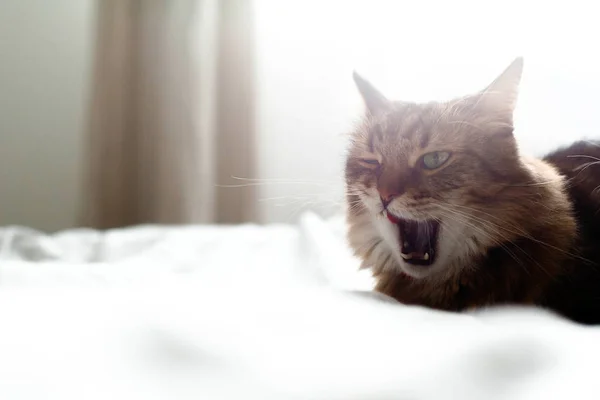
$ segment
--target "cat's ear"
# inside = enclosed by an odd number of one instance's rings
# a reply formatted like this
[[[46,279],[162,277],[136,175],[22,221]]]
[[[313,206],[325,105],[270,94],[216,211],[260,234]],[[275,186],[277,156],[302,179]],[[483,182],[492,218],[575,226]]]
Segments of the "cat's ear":
[[[500,116],[505,117],[512,121],[513,113],[517,103],[520,82],[523,69],[523,57],[518,57],[487,87],[479,94],[479,105],[485,107],[486,110],[494,113]]]
[[[371,115],[375,115],[380,112],[388,108],[391,102],[382,94],[368,81],[361,76],[354,70],[353,75],[354,81],[364,101],[368,111]]]

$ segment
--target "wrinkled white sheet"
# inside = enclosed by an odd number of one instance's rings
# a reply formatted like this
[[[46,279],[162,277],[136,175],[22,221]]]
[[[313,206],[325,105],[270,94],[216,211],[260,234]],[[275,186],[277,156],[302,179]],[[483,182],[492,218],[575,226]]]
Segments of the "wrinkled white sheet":
[[[323,221],[308,213],[297,226],[181,227],[141,227],[102,233],[86,230],[71,231],[49,236],[22,228],[0,228],[0,399],[447,399],[599,399],[600,330],[577,326],[539,311],[514,309],[473,315],[456,315],[386,303],[346,293],[343,289],[368,289],[372,283],[366,271],[357,272],[357,264],[344,244],[342,220]]]

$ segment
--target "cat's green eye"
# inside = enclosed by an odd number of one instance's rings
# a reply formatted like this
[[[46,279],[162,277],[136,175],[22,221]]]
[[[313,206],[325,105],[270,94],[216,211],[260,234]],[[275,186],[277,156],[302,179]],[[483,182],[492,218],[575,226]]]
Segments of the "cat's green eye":
[[[437,152],[426,153],[422,158],[422,164],[424,168],[432,170],[438,168],[448,161],[449,157],[450,157],[450,153],[445,151],[435,151]]]

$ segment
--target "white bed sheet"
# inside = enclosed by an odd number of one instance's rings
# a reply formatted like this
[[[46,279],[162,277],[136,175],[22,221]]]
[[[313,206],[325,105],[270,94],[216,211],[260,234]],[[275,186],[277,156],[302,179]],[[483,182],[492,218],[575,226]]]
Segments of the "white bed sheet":
[[[304,215],[298,226],[168,227],[147,226],[101,233],[88,230],[77,230],[49,235],[18,227],[0,229],[0,399],[459,399],[599,399],[600,330],[574,325],[540,311],[511,309],[474,315],[458,315],[384,303],[350,294],[343,289],[368,289],[373,285],[367,271],[357,272],[358,261],[352,257],[343,239],[343,219],[324,221],[312,214]]]

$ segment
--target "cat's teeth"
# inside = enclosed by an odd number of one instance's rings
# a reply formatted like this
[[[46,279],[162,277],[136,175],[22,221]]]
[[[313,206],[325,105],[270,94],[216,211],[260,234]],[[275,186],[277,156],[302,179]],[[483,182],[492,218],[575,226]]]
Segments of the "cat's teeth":
[[[429,253],[425,253],[425,254],[421,256],[420,254],[416,253],[412,253],[406,254],[401,252],[401,257],[406,260],[409,260],[415,257],[418,259],[421,259],[426,261],[429,260],[430,256]]]

